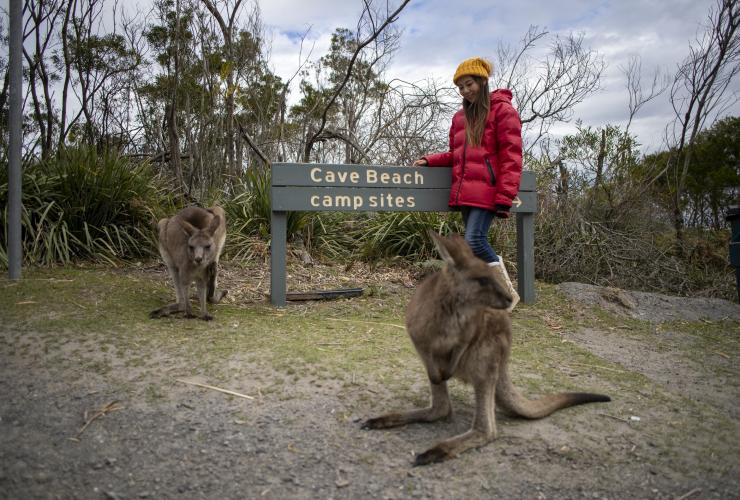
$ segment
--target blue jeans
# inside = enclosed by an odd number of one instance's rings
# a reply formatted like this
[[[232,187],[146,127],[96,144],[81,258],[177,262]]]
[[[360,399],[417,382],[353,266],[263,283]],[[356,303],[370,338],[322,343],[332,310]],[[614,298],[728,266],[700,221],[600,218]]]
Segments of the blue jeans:
[[[487,263],[498,262],[499,258],[491,246],[488,241],[488,233],[494,217],[494,212],[492,211],[480,208],[463,206],[461,210],[463,220],[465,227],[465,233],[464,237],[475,255]]]

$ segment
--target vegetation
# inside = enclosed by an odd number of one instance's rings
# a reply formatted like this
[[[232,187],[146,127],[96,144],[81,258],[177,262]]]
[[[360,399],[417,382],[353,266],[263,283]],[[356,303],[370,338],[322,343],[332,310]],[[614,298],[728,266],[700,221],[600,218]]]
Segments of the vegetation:
[[[63,149],[54,160],[39,160],[24,167],[22,229],[25,258],[28,263],[47,265],[56,263],[67,264],[78,259],[102,260],[112,264],[119,260],[153,256],[153,222],[172,208],[170,202],[163,194],[164,188],[146,163],[133,164],[125,158],[111,153],[98,154],[93,148],[81,146]],[[0,258],[7,267],[6,244],[7,210],[0,214],[3,229]],[[0,170],[0,205],[7,206],[7,168]]]
[[[258,4],[186,0],[156,0],[150,12],[133,15],[116,10],[115,33],[104,32],[101,19],[110,0],[27,2],[25,83],[29,91],[24,118],[23,243],[26,264],[50,265],[88,259],[110,262],[156,255],[151,222],[186,204],[223,204],[230,224],[226,255],[234,260],[266,257],[270,234],[269,165],[274,161],[408,165],[424,153],[446,149],[449,118],[460,102],[453,89],[431,80],[412,84],[388,79],[385,71],[402,39],[394,23],[408,2],[396,2],[393,12],[376,2],[365,2],[355,30],[336,28],[329,51],[312,61],[300,54],[295,75],[286,81],[271,72]],[[519,47],[499,47],[494,84],[512,88],[525,130],[526,165],[537,173],[540,208],[537,220],[536,268],[539,278],[549,281],[575,280],[630,288],[734,298],[734,279],[727,263],[726,210],[738,199],[740,118],[716,115],[727,103],[726,89],[737,73],[739,52],[735,3],[718,0],[705,29],[672,79],[654,79],[650,90],[641,88],[639,58],[625,72],[629,102],[627,127],[608,124],[598,128],[578,122],[577,132],[556,141],[548,132],[554,124],[572,119],[574,106],[598,90],[604,61],[576,35],[556,37],[539,27],[530,28]],[[461,231],[458,214],[414,213],[345,214],[341,213],[290,213],[288,238],[314,257],[350,263],[356,259],[422,261],[434,255],[425,230]],[[664,151],[645,156],[628,128],[641,108],[667,91],[676,114]],[[504,257],[514,257],[514,224],[495,223],[490,236]],[[0,237],[0,264],[7,265],[7,167],[0,172],[0,205],[3,209]],[[7,116],[7,79],[0,95],[0,114]],[[7,124],[3,119],[0,139],[7,152]],[[550,43],[550,52],[538,57],[535,47]],[[298,96],[288,99],[297,78]],[[7,73],[7,60],[0,60],[0,70]]]

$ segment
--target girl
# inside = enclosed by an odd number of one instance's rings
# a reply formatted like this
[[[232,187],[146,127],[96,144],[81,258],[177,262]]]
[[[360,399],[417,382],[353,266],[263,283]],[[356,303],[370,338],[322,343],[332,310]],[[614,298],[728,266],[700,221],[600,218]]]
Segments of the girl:
[[[487,236],[494,217],[508,218],[512,201],[518,192],[522,167],[522,151],[521,124],[518,113],[511,104],[512,92],[507,89],[499,89],[489,92],[488,79],[492,73],[492,63],[478,57],[464,60],[457,68],[453,80],[463,98],[462,108],[454,115],[449,135],[449,151],[425,156],[414,162],[414,166],[452,166],[452,184],[448,206],[460,208],[465,226],[465,238],[475,255],[487,262],[511,292],[513,300],[508,310],[512,310],[519,300],[519,296],[513,287],[503,262],[490,245]]]

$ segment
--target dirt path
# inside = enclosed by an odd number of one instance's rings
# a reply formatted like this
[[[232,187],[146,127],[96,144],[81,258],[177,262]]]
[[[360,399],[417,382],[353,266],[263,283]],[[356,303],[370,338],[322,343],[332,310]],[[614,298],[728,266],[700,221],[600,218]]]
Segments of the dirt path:
[[[93,299],[85,293],[95,287],[87,275],[43,275],[54,280],[55,291],[5,285],[0,300],[12,312],[0,322],[0,427],[0,498],[446,498],[740,498],[738,395],[739,318],[693,318],[694,323],[649,323],[612,312],[604,316],[592,310],[583,293],[540,287],[540,302],[516,310],[515,382],[528,394],[583,387],[609,392],[614,402],[568,409],[538,422],[498,418],[499,437],[495,443],[448,462],[421,468],[412,467],[413,454],[469,426],[473,409],[470,389],[453,385],[454,420],[387,431],[361,431],[360,421],[380,412],[424,403],[427,397],[423,373],[398,324],[409,292],[402,286],[387,286],[368,299],[311,305],[294,305],[277,314],[266,304],[216,306],[216,326],[173,319],[156,338],[150,322],[126,304],[111,323],[91,321]],[[109,290],[138,289],[146,307],[168,296],[162,275],[153,280],[125,277]],[[64,291],[70,300],[41,318],[23,312],[24,303]],[[255,398],[244,399],[179,382],[182,378],[235,390]],[[309,348],[293,342],[293,329],[309,336],[314,327],[324,336]],[[84,417],[116,400],[120,408],[92,421],[80,435]],[[374,354],[346,366],[340,363],[355,356],[352,343],[366,342]],[[64,278],[84,287],[70,290]],[[216,350],[193,351],[206,343]],[[722,304],[737,315],[740,306]]]

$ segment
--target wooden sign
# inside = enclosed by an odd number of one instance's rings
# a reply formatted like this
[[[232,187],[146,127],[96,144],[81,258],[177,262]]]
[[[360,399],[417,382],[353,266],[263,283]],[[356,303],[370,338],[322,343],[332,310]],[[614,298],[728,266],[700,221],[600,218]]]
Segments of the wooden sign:
[[[451,182],[451,167],[406,167],[390,166],[274,163],[271,172],[271,212],[271,302],[277,306],[284,306],[286,302],[285,268],[286,264],[286,211],[344,211],[348,212],[447,211],[451,210],[448,204]],[[536,192],[536,181],[534,173],[526,171],[521,176],[520,191],[514,201],[511,211],[516,214],[517,230],[518,293],[525,303],[534,303],[534,215],[537,207]]]

